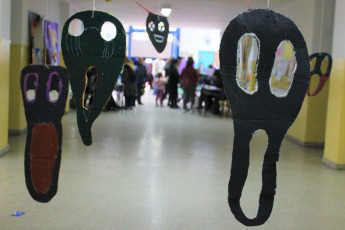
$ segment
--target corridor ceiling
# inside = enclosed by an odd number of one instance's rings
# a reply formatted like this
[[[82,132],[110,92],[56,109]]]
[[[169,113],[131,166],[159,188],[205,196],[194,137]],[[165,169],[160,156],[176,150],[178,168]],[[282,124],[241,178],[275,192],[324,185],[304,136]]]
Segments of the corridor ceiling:
[[[158,14],[162,5],[170,5],[172,9],[172,12],[168,19],[171,27],[188,28],[193,28],[216,29],[224,30],[231,20],[240,13],[247,10],[247,0],[136,0],[154,13]],[[112,14],[120,20],[124,25],[145,26],[145,24],[147,13],[135,3],[135,0],[112,0],[111,2],[107,2],[104,0],[96,0],[96,9],[108,12]],[[92,9],[93,5],[93,0],[65,0],[68,2],[77,10],[85,10]],[[273,10],[295,0],[270,0],[270,8]],[[250,3],[252,8],[267,8],[267,0],[251,0]]]

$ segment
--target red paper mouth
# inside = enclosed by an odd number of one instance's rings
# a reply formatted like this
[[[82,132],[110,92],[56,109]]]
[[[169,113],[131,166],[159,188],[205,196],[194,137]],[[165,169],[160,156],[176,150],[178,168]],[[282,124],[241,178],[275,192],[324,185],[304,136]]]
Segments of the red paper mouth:
[[[30,154],[31,162],[30,160],[31,169],[30,171],[31,175],[31,179],[34,189],[40,194],[44,194],[48,191],[51,186],[52,182],[53,170],[58,152],[59,144],[59,136],[56,129],[54,125],[50,124],[41,123],[34,126],[32,131],[32,135],[30,145]]]

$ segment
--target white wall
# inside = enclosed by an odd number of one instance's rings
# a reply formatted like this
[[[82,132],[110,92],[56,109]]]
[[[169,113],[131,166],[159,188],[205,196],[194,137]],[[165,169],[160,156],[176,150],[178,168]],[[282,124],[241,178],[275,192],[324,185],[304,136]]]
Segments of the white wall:
[[[63,25],[64,21],[68,20],[69,14],[69,8],[67,3],[62,2],[58,0],[12,0],[11,5],[11,38],[13,43],[16,44],[28,45],[29,28],[28,25],[28,10],[38,14],[42,16],[47,20],[59,23],[59,38],[61,38],[61,32]],[[42,43],[44,38],[38,38],[38,43]]]
[[[335,13],[334,29],[333,46],[333,58],[345,58],[345,25],[344,21],[345,15],[345,1],[343,0],[336,0]]]
[[[22,40],[22,19],[23,21],[22,12],[22,8],[23,4],[22,0],[11,0],[11,36],[10,36],[12,44],[21,44]]]
[[[335,4],[335,0],[315,0],[315,5],[314,24],[314,30],[313,39],[312,52],[327,52],[332,54],[333,32],[334,22]],[[320,41],[321,38],[321,43]]]
[[[322,52],[328,52],[332,54],[332,48],[334,17],[335,0],[305,0],[301,1],[299,0],[295,0],[288,3],[274,10],[277,12],[282,14],[294,21],[297,26],[302,33],[306,41],[309,53],[310,54],[321,51]],[[323,16],[322,36],[320,36],[321,29],[321,22]],[[341,1],[343,5],[345,2]],[[320,37],[322,39],[320,44]]]
[[[68,18],[71,16],[70,13],[70,6],[69,4],[65,2],[61,2],[60,5],[60,20],[58,21],[59,25],[59,37],[60,41],[59,44],[61,47],[61,38],[63,27]]]
[[[165,58],[170,58],[171,56],[171,51],[172,43],[170,42],[168,42],[165,49],[162,53],[158,53],[154,47],[150,40],[144,40],[146,41],[140,40],[132,40],[131,47],[131,56],[134,57],[147,57],[156,58],[160,57]]]
[[[9,40],[10,38],[10,25],[11,11],[9,10],[11,6],[11,1],[9,0],[0,0],[0,38]]]
[[[219,30],[192,29],[185,28],[181,28],[180,39],[180,56],[184,57],[193,56],[195,63],[198,63],[198,57],[199,51],[205,51],[218,52],[220,44],[221,36],[221,31]]]
[[[294,21],[297,26],[303,35],[306,42],[307,43],[308,51],[310,54],[312,51],[313,45],[314,23],[314,18],[315,0],[305,0],[301,1],[299,0],[297,1],[292,1],[276,9],[272,9],[275,11],[282,14],[287,17]]]

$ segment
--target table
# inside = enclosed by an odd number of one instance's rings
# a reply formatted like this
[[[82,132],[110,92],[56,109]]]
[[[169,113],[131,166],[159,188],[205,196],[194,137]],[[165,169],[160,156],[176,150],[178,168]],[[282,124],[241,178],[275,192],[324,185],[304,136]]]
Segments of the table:
[[[209,105],[208,106],[209,101],[208,99],[209,97],[213,97],[218,98],[218,100],[222,99],[222,97],[224,94],[224,93],[223,89],[219,88],[215,86],[209,85],[203,85],[201,88],[201,92],[206,96],[205,101],[204,117],[205,115],[206,117],[206,109]],[[222,107],[222,113],[221,111],[220,116],[222,116],[224,107],[223,109]]]

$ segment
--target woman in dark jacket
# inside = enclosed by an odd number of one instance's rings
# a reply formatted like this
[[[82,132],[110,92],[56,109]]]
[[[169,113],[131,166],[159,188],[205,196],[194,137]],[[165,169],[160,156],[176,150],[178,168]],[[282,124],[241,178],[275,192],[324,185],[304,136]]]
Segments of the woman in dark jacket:
[[[169,71],[169,77],[167,85],[168,85],[169,93],[169,99],[171,102],[170,108],[179,108],[177,105],[178,89],[178,85],[180,77],[178,70],[179,69],[177,69],[180,64],[180,59],[175,59],[171,61],[171,63]]]
[[[189,57],[187,62],[187,66],[182,70],[181,77],[181,82],[180,84],[184,91],[183,98],[183,109],[188,112],[187,108],[187,104],[190,100],[191,104],[191,110],[193,110],[193,108],[195,100],[195,92],[199,79],[197,72],[193,67],[194,61],[192,57]]]
[[[124,85],[125,106],[125,109],[135,107],[135,103],[137,91],[137,82],[136,84],[137,77],[135,71],[135,66],[132,60],[125,59],[124,68],[122,75],[122,82]]]

